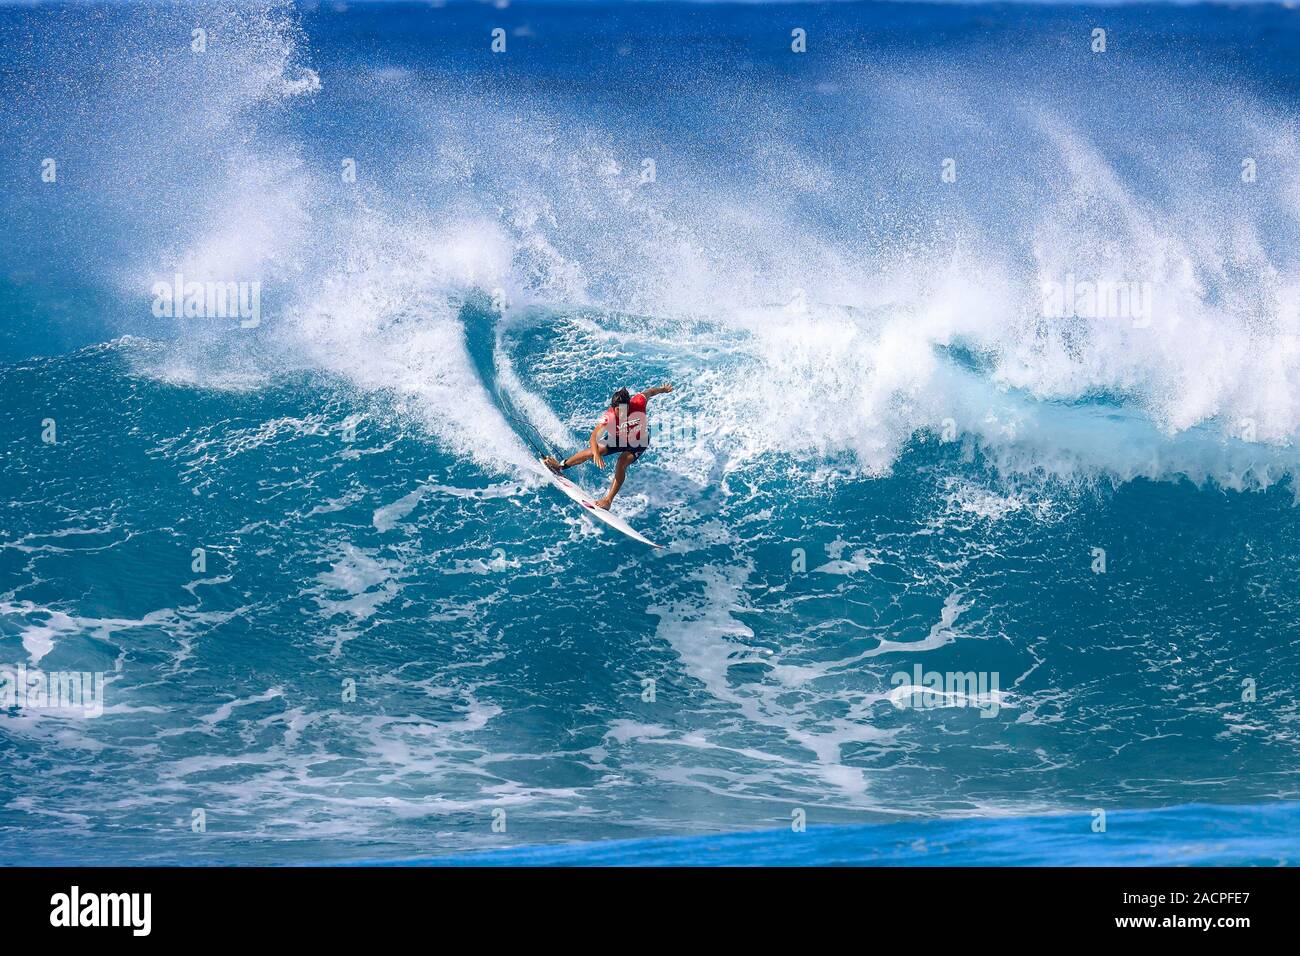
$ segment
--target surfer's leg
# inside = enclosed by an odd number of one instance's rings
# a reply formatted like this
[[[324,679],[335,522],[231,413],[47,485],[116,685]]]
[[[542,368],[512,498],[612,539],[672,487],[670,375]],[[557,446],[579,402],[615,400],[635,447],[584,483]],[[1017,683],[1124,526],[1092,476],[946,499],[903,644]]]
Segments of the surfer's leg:
[[[591,459],[592,455],[590,447],[577,453],[565,460],[562,464],[552,457],[548,457],[544,459],[544,463],[553,470],[566,469],[575,465],[583,463]]]
[[[632,452],[623,452],[620,456],[616,466],[610,490],[605,497],[595,502],[597,506],[607,510],[611,507],[614,498],[623,484],[627,468],[638,457]]]

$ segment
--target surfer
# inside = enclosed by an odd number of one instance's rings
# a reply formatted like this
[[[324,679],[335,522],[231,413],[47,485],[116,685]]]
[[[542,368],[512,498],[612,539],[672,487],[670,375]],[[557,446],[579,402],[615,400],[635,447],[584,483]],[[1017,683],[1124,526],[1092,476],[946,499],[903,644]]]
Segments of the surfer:
[[[550,455],[543,459],[544,465],[557,472],[591,460],[602,470],[605,466],[604,456],[618,455],[612,483],[606,495],[595,502],[597,507],[608,510],[624,481],[627,468],[645,452],[649,443],[647,405],[649,398],[674,391],[672,384],[664,384],[633,395],[625,388],[620,388],[611,395],[610,403],[591,433],[588,448],[576,453],[561,463]]]

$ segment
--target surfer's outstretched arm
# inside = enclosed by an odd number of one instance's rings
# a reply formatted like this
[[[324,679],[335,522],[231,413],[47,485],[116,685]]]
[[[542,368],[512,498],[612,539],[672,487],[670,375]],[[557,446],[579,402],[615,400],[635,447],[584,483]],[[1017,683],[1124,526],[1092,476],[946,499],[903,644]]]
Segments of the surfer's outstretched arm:
[[[670,382],[665,384],[647,389],[641,393],[645,395],[647,399],[658,395],[674,392],[674,387]]]

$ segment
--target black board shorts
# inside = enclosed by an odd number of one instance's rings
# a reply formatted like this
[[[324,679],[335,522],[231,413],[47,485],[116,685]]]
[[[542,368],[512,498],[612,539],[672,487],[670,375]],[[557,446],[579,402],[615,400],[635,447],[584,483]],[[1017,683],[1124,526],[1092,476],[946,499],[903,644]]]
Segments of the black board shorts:
[[[600,445],[602,458],[609,456],[616,456],[620,455],[624,452],[628,452],[632,453],[634,462],[648,449],[648,445],[634,447],[628,446],[610,446]]]

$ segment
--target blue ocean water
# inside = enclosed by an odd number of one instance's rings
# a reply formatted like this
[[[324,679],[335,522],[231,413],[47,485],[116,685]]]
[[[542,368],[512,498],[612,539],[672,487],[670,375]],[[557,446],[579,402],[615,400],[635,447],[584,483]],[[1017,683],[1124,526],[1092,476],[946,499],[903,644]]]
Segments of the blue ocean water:
[[[1122,811],[1109,818],[1107,831],[1091,830],[1091,818],[1074,815],[945,820],[861,826],[834,826],[741,832],[715,836],[674,837],[533,846],[399,862],[457,866],[1021,866],[1286,866],[1294,863],[1295,833],[1299,820],[1294,802],[1246,807],[1190,805],[1170,809]]]
[[[0,863],[625,862],[1279,863],[1296,859],[1300,584],[1295,477],[1300,410],[1299,12],[1279,5],[1071,6],[899,4],[0,4],[0,315],[0,670],[105,674],[102,715],[15,704],[0,710]],[[532,471],[530,442],[576,450],[613,387],[677,386],[652,404],[653,448],[631,471],[615,510],[665,548],[653,554],[596,528]],[[1134,282],[1150,290],[1140,321],[1043,315],[1041,285],[1069,277]],[[167,316],[155,285],[256,282],[257,315]],[[929,675],[969,675],[987,692],[923,694]],[[594,489],[609,476],[588,466],[576,478]]]

